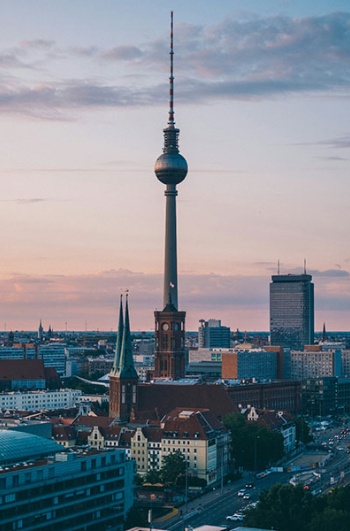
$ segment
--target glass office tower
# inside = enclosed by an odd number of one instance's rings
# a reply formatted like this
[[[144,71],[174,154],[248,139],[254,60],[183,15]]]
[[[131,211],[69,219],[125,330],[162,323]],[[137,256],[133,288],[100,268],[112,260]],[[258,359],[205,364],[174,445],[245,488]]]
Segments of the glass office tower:
[[[307,274],[297,275],[290,274],[288,275],[273,275],[270,285],[270,335],[271,345],[294,349],[303,349],[305,345],[312,345],[314,342],[314,285],[311,281],[313,276]]]

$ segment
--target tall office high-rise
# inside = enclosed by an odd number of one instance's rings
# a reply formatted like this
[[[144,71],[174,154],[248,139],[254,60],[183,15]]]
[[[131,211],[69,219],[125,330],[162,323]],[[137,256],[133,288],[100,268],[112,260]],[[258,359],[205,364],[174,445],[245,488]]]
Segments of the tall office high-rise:
[[[200,319],[200,325],[198,329],[198,348],[229,348],[231,343],[231,332],[229,327],[223,326],[221,324],[221,320],[211,319],[207,321]]]
[[[171,12],[170,59],[170,83],[168,125],[163,131],[164,135],[164,141],[163,154],[158,157],[155,164],[155,173],[157,177],[166,187],[165,191],[166,203],[165,248],[164,277],[163,300],[163,311],[154,311],[155,321],[155,377],[182,378],[185,374],[185,311],[178,311],[177,245],[176,222],[176,200],[177,192],[176,185],[181,183],[187,175],[187,163],[184,157],[180,154],[178,145],[179,129],[175,127],[174,114],[173,36],[173,12]]]
[[[312,282],[312,276],[305,273],[300,275],[289,274],[287,275],[273,275],[270,285],[270,327],[271,345],[294,349],[303,349],[305,345],[312,345],[314,341],[314,285]]]

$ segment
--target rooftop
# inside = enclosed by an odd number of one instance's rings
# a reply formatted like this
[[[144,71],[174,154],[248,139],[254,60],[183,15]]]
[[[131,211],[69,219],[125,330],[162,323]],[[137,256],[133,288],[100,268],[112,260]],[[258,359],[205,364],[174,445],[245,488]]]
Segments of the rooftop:
[[[50,439],[27,433],[14,430],[0,430],[0,466],[17,463],[21,461],[40,458],[61,452],[63,447]]]

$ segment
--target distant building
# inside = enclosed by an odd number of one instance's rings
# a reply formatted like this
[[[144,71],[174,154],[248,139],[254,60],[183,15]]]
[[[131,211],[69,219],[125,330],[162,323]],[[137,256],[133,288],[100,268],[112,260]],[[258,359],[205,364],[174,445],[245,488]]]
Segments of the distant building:
[[[270,327],[271,345],[284,347],[294,349],[303,349],[305,345],[312,345],[314,342],[314,285],[311,281],[313,276],[307,274],[297,275],[288,274],[290,275],[273,275],[270,285]]]
[[[300,380],[304,380],[310,378],[318,378],[330,376],[334,376],[341,377],[342,365],[341,350],[331,350],[323,351],[320,346],[311,346],[306,348],[303,351],[291,350],[290,355],[290,361],[291,379]]]
[[[307,379],[302,382],[302,410],[303,414],[307,414],[313,417],[318,415],[320,416],[332,414],[332,415],[349,414],[350,410],[350,378],[324,377],[319,378],[313,378]]]
[[[63,447],[50,439],[16,431],[0,430],[0,494],[1,498],[0,517],[2,531],[20,529],[54,531],[64,529],[94,531],[98,529],[107,529],[109,525],[118,531],[122,531],[125,517],[133,502],[134,474],[134,463],[127,461],[123,450],[66,452]]]
[[[260,409],[282,410],[291,412],[295,414],[300,412],[301,404],[301,381],[275,381],[277,382],[261,383],[233,384],[227,386],[227,391],[234,407],[239,409],[243,407],[253,406]]]
[[[36,390],[59,387],[59,378],[55,368],[46,368],[42,360],[40,359],[21,359],[0,359],[0,391],[16,391],[25,389],[26,390]]]
[[[342,351],[342,376],[346,377],[350,377],[350,350],[345,349],[343,350]]]
[[[82,390],[66,389],[61,390],[50,391],[44,390],[38,391],[16,392],[10,392],[0,393],[0,408],[4,410],[34,411],[47,410],[52,410],[64,408],[69,408],[77,406],[83,399]]]
[[[66,369],[66,358],[65,345],[60,343],[54,343],[38,345],[31,343],[17,343],[10,347],[0,347],[0,359],[20,359],[24,358],[29,359],[40,359],[44,361],[45,367],[49,368],[50,367],[55,369],[59,375],[65,375]]]
[[[246,379],[269,380],[277,379],[277,353],[274,351],[267,351],[264,349],[258,349],[240,350],[239,348],[231,352],[222,354],[222,379]]]
[[[231,339],[231,332],[229,327],[223,326],[221,324],[221,320],[209,319],[208,321],[200,320],[200,325],[198,329],[198,343],[199,349],[204,348],[229,348]]]
[[[212,362],[222,362],[222,353],[233,352],[233,349],[223,348],[199,348],[197,349],[189,349],[189,363],[198,362],[205,362],[203,361]]]

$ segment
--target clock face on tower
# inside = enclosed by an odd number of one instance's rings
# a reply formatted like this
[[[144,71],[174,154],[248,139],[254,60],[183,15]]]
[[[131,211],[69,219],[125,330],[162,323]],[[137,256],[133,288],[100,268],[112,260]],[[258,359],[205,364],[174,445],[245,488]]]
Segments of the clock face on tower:
[[[163,323],[162,328],[165,332],[166,331],[169,329],[169,324],[167,323]]]

